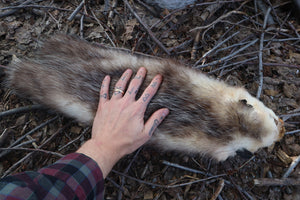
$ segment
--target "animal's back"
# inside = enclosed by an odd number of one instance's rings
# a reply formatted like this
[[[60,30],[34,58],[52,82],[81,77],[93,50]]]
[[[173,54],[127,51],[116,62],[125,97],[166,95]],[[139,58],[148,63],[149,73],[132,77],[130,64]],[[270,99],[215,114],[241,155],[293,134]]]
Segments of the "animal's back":
[[[125,70],[129,67],[135,71],[140,67],[146,67],[148,72],[141,91],[149,84],[152,77],[159,73],[163,75],[164,80],[157,94],[150,103],[146,113],[146,118],[158,108],[169,107],[170,113],[166,120],[158,128],[151,141],[164,149],[171,150],[175,149],[187,152],[193,152],[207,154],[218,160],[224,160],[229,156],[235,155],[236,150],[245,148],[252,152],[256,151],[260,147],[265,146],[277,139],[282,125],[278,123],[278,117],[269,109],[243,89],[231,87],[222,82],[211,79],[199,72],[169,60],[129,54],[123,51],[97,46],[70,36],[59,35],[44,43],[35,59],[13,63],[8,73],[8,80],[10,87],[14,88],[16,92],[64,113],[82,122],[91,124],[97,108],[99,97],[100,84],[105,75],[109,74],[112,78],[111,88]],[[236,140],[243,140],[242,144],[236,144]],[[268,142],[264,141],[264,137],[269,137]]]

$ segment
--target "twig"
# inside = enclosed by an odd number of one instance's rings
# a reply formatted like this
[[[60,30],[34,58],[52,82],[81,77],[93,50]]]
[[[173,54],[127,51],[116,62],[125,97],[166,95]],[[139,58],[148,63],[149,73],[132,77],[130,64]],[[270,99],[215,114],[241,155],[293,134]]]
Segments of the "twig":
[[[295,186],[300,185],[300,178],[284,178],[280,179],[276,178],[261,178],[257,179],[254,179],[254,185],[259,186]]]
[[[106,36],[109,40],[114,48],[115,47],[117,46],[115,44],[106,31],[103,27],[100,21],[97,17],[93,11],[91,11],[92,14],[94,18],[102,29],[103,29]]]
[[[289,135],[293,134],[300,133],[300,129],[292,131],[290,131],[285,133],[285,135]]]
[[[117,0],[113,0],[111,7],[111,9],[108,16],[108,19],[112,19],[114,15],[114,10],[117,6],[118,1]]]
[[[169,55],[170,55],[170,53],[168,49],[154,36],[153,32],[149,29],[148,25],[147,25],[143,22],[139,16],[133,9],[130,5],[127,0],[123,0],[125,4],[129,9],[131,12],[139,22],[144,28],[155,43],[164,51]]]
[[[300,65],[293,65],[281,63],[269,63],[263,62],[263,65],[266,66],[278,66],[282,67],[295,68],[300,69]],[[244,64],[258,64],[255,62],[247,62]]]
[[[262,32],[261,35],[260,39],[260,43],[259,56],[258,54],[259,60],[259,85],[257,93],[256,98],[259,99],[261,95],[263,83],[263,66],[262,62],[263,64],[262,57],[263,46],[264,36],[264,32]],[[269,7],[265,16],[263,27],[263,31],[265,30],[267,25],[268,19],[271,9],[270,7]]]
[[[132,158],[130,162],[126,168],[123,173],[126,174],[127,174],[132,165],[135,160],[136,160],[137,156],[141,150],[141,148],[139,148],[136,152],[133,158]],[[120,188],[121,188],[118,193],[118,200],[121,200],[122,199],[122,195],[123,189],[125,182],[125,177],[123,176],[121,180],[121,183]]]
[[[193,39],[188,39],[190,40],[187,40],[178,45],[174,47],[170,48],[169,49],[170,52],[174,52],[176,55],[176,51],[180,49],[184,48],[190,44],[192,43]]]
[[[110,4],[110,0],[104,0],[104,12],[106,16],[108,9],[109,11]]]
[[[81,9],[83,6],[85,2],[85,0],[82,0],[81,2],[77,7],[71,14],[67,19],[68,21],[72,21],[77,14]]]
[[[227,38],[216,45],[210,50],[203,55],[193,66],[196,66],[197,65],[205,58],[211,53],[214,51],[226,42],[237,35],[237,34],[241,33],[238,31],[236,32]]]
[[[225,57],[223,57],[219,60],[209,63],[202,65],[198,65],[194,67],[196,68],[203,68],[209,66],[218,64],[223,62],[223,61],[231,59],[231,58],[240,52],[246,49],[254,44],[259,40],[257,39],[254,40],[238,50],[231,54]]]
[[[257,5],[260,9],[265,15],[265,17],[266,15],[265,20],[267,20],[266,24],[267,23],[270,25],[274,25],[275,23],[271,15],[269,17],[269,13],[271,10],[270,11],[268,10],[272,8],[270,6],[267,10],[266,6],[262,0],[257,0]]]
[[[19,10],[20,9],[21,9],[21,7],[19,8],[15,8],[11,10],[0,14],[0,18],[8,16],[13,14]],[[29,4],[34,0],[28,0],[24,2],[19,5],[21,6],[23,6]]]
[[[1,8],[0,9],[0,10],[15,9],[31,8],[49,9],[64,11],[73,12],[73,11],[74,10],[61,8],[49,6],[33,5],[20,5],[18,6],[12,6]]]
[[[265,39],[264,42],[271,42],[269,41],[274,42],[279,42],[294,41],[299,41],[299,38],[285,38],[281,39]]]
[[[299,39],[300,39],[300,36],[298,32],[291,22],[288,21],[289,26],[291,27]]]
[[[192,49],[191,54],[191,60],[195,60],[196,58],[196,54],[199,47],[198,46],[200,40],[201,30],[198,30],[197,32],[194,40]]]
[[[224,15],[220,17],[216,20],[210,24],[203,26],[197,27],[190,30],[190,32],[192,32],[198,30],[205,29],[209,28],[213,26],[217,23],[221,21],[222,19],[226,18],[232,14],[244,14],[246,13],[239,11],[234,11],[236,10],[229,12]]]
[[[164,160],[163,159],[162,163],[168,166],[174,167],[177,168],[188,171],[194,173],[205,175],[207,175],[207,173],[194,169],[182,166],[178,164],[169,162]]]
[[[210,24],[209,24],[205,26],[197,27],[190,30],[190,32],[197,30],[209,28],[210,27],[221,21],[222,19],[226,18],[231,15],[234,14],[246,14],[243,12],[239,11],[244,5],[250,1],[251,0],[246,0],[248,1],[245,1],[235,10],[229,12],[224,15],[221,16],[216,20]],[[224,2],[217,2],[221,4]]]
[[[255,57],[251,58],[240,61],[226,65],[223,66],[215,69],[209,72],[208,73],[208,74],[212,74],[220,70],[222,70],[232,66],[236,66],[240,65],[241,66],[243,64],[247,64],[247,61],[256,60],[257,58],[258,57]]]
[[[5,171],[2,177],[2,178],[10,174],[18,165],[22,163],[32,155],[35,153],[33,152],[31,152],[25,156],[17,162],[12,165],[9,169]],[[71,125],[71,122],[70,122],[64,126],[57,131],[48,138],[44,143],[39,146],[38,145],[38,149],[42,148],[55,137],[60,133],[66,128]]]
[[[83,40],[84,36],[84,31],[83,33],[84,25],[84,15],[82,15],[80,19],[80,38],[82,38]]]
[[[16,150],[25,151],[40,152],[48,154],[55,155],[59,157],[63,157],[65,155],[62,155],[62,154],[50,151],[41,149],[29,148],[13,147],[15,148],[0,148],[0,151],[4,151],[8,150],[12,151]]]
[[[171,188],[182,187],[188,185],[197,183],[205,181],[222,177],[226,176],[226,174],[222,174],[209,177],[202,179],[197,179],[197,180],[185,183],[173,185],[165,185],[157,184],[153,183],[138,179],[123,173],[119,172],[115,170],[112,170],[112,172],[117,174],[121,176],[123,176],[132,180],[134,180],[140,183],[152,186],[153,187],[168,188],[166,189]]]
[[[88,127],[84,129],[80,135],[66,144],[58,149],[59,152],[66,148],[68,146],[72,144],[84,136],[87,132],[88,131],[90,130],[90,127]]]
[[[11,148],[18,148],[24,146],[28,144],[31,144],[32,142],[36,142],[36,139],[31,139],[29,140],[24,142],[17,145]],[[6,149],[11,149],[7,147]]]
[[[211,198],[211,200],[216,200],[223,189],[225,184],[224,183],[224,179],[221,179],[219,183],[219,185],[215,192]]]
[[[205,22],[218,10],[223,6],[223,3],[219,3],[215,4],[212,4],[206,7],[204,11],[202,13],[200,17],[201,18],[201,22]],[[196,59],[196,55],[198,48],[199,43],[202,30],[198,30],[196,34],[196,35],[192,49],[191,54],[191,60],[195,60]],[[206,33],[209,29],[207,29],[203,34],[202,39]]]
[[[112,179],[108,177],[104,178],[109,181],[118,189],[119,189],[123,191],[123,187],[122,189],[119,184],[118,184]]]
[[[163,161],[163,164],[167,164],[169,166],[175,167],[181,169],[189,171],[195,173],[203,174],[204,172],[197,170],[189,168],[173,163],[171,163],[167,161]],[[232,186],[234,186],[243,193],[250,199],[253,200],[254,198],[246,191],[239,186],[231,183],[230,181],[226,180],[224,180],[225,184]],[[206,173],[203,175],[206,175],[210,177],[214,177],[215,176],[210,173]],[[249,161],[249,160],[245,162],[246,163],[242,165],[239,169],[243,167],[250,162]],[[252,159],[253,158],[249,159],[252,160]]]
[[[19,113],[27,112],[29,111],[43,109],[43,106],[41,105],[31,105],[27,106],[16,108],[6,111],[1,112],[0,115],[0,119],[4,117],[8,117],[7,116]]]
[[[32,134],[33,133],[39,129],[45,126],[58,118],[58,116],[55,116],[55,117],[41,124],[30,131],[23,135],[10,145],[9,146],[8,148],[12,148],[13,147],[21,141],[28,135]],[[8,151],[2,151],[4,152],[0,153],[0,158],[2,157],[8,153],[10,152]]]
[[[286,171],[282,177],[282,178],[286,178],[291,174],[294,169],[298,164],[300,161],[300,155],[297,157],[296,158],[291,164],[287,171]]]
[[[8,136],[12,134],[11,133],[15,132],[13,130],[9,128],[5,128],[1,135],[0,136],[0,146],[2,146]]]
[[[280,115],[280,118],[284,119],[282,120],[285,121],[289,119],[289,118],[294,117],[300,116],[300,113],[290,113],[292,114],[288,114]]]

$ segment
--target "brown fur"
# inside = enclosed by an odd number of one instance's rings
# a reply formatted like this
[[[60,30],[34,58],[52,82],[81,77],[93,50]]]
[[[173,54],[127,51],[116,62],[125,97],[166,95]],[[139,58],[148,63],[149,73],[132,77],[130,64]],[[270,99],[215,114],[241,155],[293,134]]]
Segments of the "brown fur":
[[[137,55],[131,55],[123,51],[97,46],[70,36],[59,35],[44,43],[34,59],[13,63],[8,73],[9,87],[13,88],[17,93],[76,118],[79,121],[90,124],[97,108],[99,97],[100,84],[105,75],[109,74],[112,78],[111,88],[126,69],[131,68],[136,72],[139,67],[147,67],[147,76],[138,97],[154,76],[159,73],[163,75],[164,79],[158,93],[152,100],[146,112],[145,120],[156,110],[163,107],[169,108],[170,112],[166,119],[158,128],[151,141],[164,149],[176,149],[188,152],[193,152],[207,154],[218,160],[225,160],[228,156],[232,156],[236,153],[232,152],[225,155],[213,155],[239,138],[249,138],[257,142],[257,147],[253,147],[252,152],[265,145],[262,139],[276,131],[266,125],[265,116],[259,118],[252,116],[262,109],[266,109],[275,120],[279,120],[274,113],[252,98],[244,89],[231,87],[222,82],[208,78],[197,70],[191,69],[169,60]],[[73,103],[79,113],[83,111],[88,115],[73,115]],[[258,108],[247,105],[247,101],[254,101]],[[233,147],[234,151],[239,149],[243,147]],[[274,123],[270,117],[268,124]],[[61,107],[58,102],[64,102]],[[246,102],[240,101],[247,98]]]

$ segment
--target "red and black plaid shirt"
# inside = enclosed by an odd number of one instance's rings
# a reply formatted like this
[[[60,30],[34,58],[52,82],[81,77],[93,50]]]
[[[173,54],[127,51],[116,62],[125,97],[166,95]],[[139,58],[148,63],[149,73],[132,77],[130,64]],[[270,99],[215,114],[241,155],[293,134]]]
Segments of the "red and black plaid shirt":
[[[30,171],[6,177],[0,180],[0,199],[14,200],[27,199],[63,199],[103,199],[104,182],[102,173],[96,162],[90,158],[82,154],[77,153],[73,153],[66,156],[49,166],[41,169],[37,172]]]

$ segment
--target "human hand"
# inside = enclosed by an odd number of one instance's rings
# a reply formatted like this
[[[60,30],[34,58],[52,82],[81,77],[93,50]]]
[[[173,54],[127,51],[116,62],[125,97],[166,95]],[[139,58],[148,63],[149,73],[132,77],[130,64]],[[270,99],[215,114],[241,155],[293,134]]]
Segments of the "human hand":
[[[126,92],[123,97],[123,92],[132,74],[132,70],[129,69],[125,71],[120,79],[116,84],[114,92],[110,100],[109,97],[109,91],[110,77],[106,76],[103,81],[100,92],[100,99],[97,112],[94,121],[92,131],[92,138],[81,147],[78,151],[79,153],[83,153],[94,159],[100,167],[105,178],[113,166],[119,159],[125,155],[133,152],[151,138],[152,134],[169,112],[166,108],[161,109],[152,114],[152,115],[145,124],[144,119],[144,114],[148,104],[157,91],[162,80],[161,75],[155,76],[149,86],[145,90],[139,99],[135,100],[138,90],[141,85],[146,74],[146,68],[140,68],[135,77],[130,83]]]

